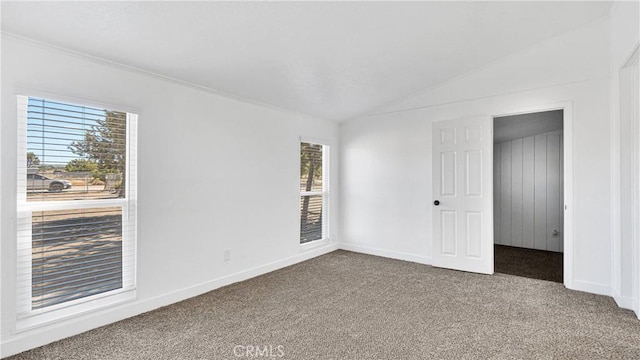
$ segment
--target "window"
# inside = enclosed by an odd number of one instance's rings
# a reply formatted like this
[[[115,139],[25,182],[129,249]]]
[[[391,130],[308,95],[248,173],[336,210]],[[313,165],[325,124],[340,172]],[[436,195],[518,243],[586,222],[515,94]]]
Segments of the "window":
[[[31,325],[65,315],[72,315],[81,307],[84,311],[133,297],[135,285],[136,167],[136,148],[137,116],[134,114],[31,97],[18,96],[19,125],[18,144],[18,306],[20,319],[31,319],[40,316],[41,320],[31,321]]]
[[[317,240],[329,239],[328,219],[329,198],[328,175],[329,146],[325,145],[308,142],[301,142],[300,147],[300,243],[302,244]]]

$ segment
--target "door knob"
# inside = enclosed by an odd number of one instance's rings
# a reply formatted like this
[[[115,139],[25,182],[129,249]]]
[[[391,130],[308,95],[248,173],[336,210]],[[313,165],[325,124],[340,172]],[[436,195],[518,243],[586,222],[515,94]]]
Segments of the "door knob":
[[[435,200],[434,203],[435,206],[438,206],[440,204],[439,200]]]

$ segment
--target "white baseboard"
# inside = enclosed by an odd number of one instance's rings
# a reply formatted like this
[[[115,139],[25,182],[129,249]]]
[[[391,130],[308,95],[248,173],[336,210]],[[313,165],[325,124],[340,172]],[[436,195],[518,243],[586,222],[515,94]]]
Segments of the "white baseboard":
[[[618,306],[625,309],[634,310],[634,302],[632,297],[624,296],[615,296],[614,294],[613,298]]]
[[[610,287],[606,285],[594,283],[586,281],[573,279],[571,290],[574,290],[586,292],[595,294],[608,296],[612,296]]]
[[[432,263],[431,258],[425,256],[408,253],[389,250],[353,244],[345,243],[339,243],[338,245],[340,249],[355,252],[371,255],[395,259],[413,262],[422,264],[431,265]]]
[[[255,277],[337,250],[339,246],[335,243],[328,244],[304,251],[299,254],[209,281],[148,299],[126,303],[112,308],[98,311],[61,322],[20,333],[0,343],[0,357],[3,358],[56,341],[147,312],[235,283]]]

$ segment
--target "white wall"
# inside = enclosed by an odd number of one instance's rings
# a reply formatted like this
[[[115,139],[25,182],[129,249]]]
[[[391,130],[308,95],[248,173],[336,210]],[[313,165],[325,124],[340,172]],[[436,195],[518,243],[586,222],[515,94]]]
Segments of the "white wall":
[[[299,246],[299,136],[327,140],[332,146],[332,167],[331,222],[335,236],[338,220],[338,126],[334,123],[235,100],[154,77],[4,36],[2,44],[2,94],[1,183],[2,305],[2,355],[6,356],[192,296],[214,288],[287,265],[337,248],[334,242],[308,251]],[[81,316],[31,331],[15,333],[16,299],[16,99],[17,94],[45,96],[89,104],[97,103],[139,113],[138,279],[137,299],[131,303]],[[223,262],[223,252],[231,249],[231,261]],[[261,182],[254,181],[257,173]]]
[[[383,110],[374,115],[351,120],[342,125],[341,198],[342,212],[341,241],[350,249],[429,263],[431,255],[432,182],[431,177],[431,121],[487,115],[502,115],[519,113],[550,104],[571,102],[573,110],[573,129],[565,129],[573,134],[573,176],[574,202],[567,205],[573,207],[574,222],[570,224],[574,239],[572,278],[569,285],[576,289],[605,294],[610,294],[611,270],[611,244],[609,240],[611,228],[610,176],[609,101],[609,24],[606,18],[532,47]]]
[[[611,104],[612,178],[612,225],[612,260],[613,264],[612,279],[612,293],[618,304],[623,307],[634,309],[640,317],[640,244],[634,244],[630,226],[632,222],[640,223],[640,219],[628,219],[623,228],[622,218],[629,209],[621,209],[622,204],[621,197],[628,197],[631,192],[621,187],[621,139],[620,106],[620,100],[619,91],[620,87],[619,72],[640,43],[640,3],[635,2],[616,2],[612,8],[610,16],[611,20],[611,43],[610,52],[611,80],[610,84]]]
[[[562,131],[535,135],[494,144],[493,178],[494,190],[494,244],[558,252],[563,252],[563,233],[562,148]]]

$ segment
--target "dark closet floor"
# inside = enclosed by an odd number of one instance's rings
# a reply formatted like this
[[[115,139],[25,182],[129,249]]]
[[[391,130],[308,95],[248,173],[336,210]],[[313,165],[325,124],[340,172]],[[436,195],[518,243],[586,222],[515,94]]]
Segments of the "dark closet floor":
[[[563,255],[562,253],[498,245],[494,245],[494,272],[530,278],[558,282],[563,283]]]

